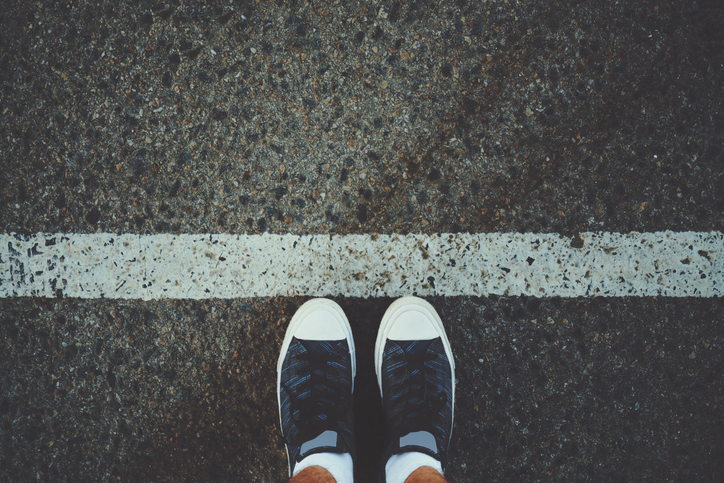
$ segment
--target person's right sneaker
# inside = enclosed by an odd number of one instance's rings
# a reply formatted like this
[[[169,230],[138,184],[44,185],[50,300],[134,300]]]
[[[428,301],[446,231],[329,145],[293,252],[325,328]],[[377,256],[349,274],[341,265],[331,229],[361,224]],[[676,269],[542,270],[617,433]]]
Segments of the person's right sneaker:
[[[452,432],[455,388],[454,363],[451,347],[439,315],[429,303],[417,297],[404,297],[395,301],[387,310],[382,320],[376,341],[375,354],[375,369],[382,399],[387,431],[387,441],[383,452],[381,480],[385,482],[384,473],[385,463],[394,455],[411,452],[419,452],[430,456],[439,461],[443,469]]]

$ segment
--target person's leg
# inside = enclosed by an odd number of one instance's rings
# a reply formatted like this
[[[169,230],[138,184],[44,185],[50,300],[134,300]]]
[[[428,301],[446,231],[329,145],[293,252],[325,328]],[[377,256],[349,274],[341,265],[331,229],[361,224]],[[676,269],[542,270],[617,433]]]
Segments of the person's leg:
[[[351,483],[353,476],[353,458],[355,453],[354,418],[352,413],[354,381],[356,367],[354,343],[350,326],[341,308],[334,302],[324,299],[313,299],[302,305],[292,318],[283,341],[277,369],[277,390],[281,427],[288,456],[289,474],[294,483]]]
[[[405,481],[405,483],[448,483],[446,479],[442,475],[439,471],[427,466],[423,466],[414,471]]]
[[[289,483],[336,483],[334,477],[325,469],[319,466],[311,466],[299,472],[296,476],[292,477]]]
[[[387,443],[384,451],[382,472],[387,483],[440,483],[446,481],[442,476],[453,424],[455,380],[453,354],[440,317],[429,303],[416,297],[404,297],[394,302],[386,312],[380,325],[375,348],[375,368],[381,393],[387,429]]]

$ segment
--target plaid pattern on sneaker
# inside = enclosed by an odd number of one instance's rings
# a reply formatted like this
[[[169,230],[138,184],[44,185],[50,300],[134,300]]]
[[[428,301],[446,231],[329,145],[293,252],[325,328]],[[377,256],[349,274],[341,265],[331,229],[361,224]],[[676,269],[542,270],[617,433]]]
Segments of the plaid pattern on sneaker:
[[[354,458],[355,450],[351,363],[347,341],[307,341],[294,338],[287,352],[281,375],[280,407],[282,430],[287,447],[291,473],[295,464],[308,455],[321,452],[350,453]],[[311,450],[305,451],[305,443],[311,442]]]
[[[383,460],[385,462],[394,454],[415,451],[427,454],[440,461],[444,467],[453,421],[452,367],[443,347],[442,340],[438,338],[431,340],[399,341],[388,340],[384,351],[382,380],[384,400],[384,410],[388,434]]]

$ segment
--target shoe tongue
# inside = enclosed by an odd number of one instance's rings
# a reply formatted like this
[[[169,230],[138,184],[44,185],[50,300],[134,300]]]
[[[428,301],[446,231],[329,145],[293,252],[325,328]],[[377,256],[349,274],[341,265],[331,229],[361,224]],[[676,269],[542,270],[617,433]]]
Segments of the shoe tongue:
[[[322,448],[338,448],[338,433],[331,430],[326,430],[313,439],[303,443],[300,449],[300,456],[302,457],[306,456],[311,452],[319,452],[318,450]]]
[[[418,431],[416,432],[411,432],[400,438],[399,443],[400,450],[401,449],[408,446],[414,446],[428,449],[437,455],[438,450],[434,435],[426,431]]]

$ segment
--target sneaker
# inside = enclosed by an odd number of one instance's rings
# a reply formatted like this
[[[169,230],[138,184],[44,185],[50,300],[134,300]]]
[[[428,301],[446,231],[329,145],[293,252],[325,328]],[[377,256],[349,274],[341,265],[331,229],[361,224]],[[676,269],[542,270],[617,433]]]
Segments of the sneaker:
[[[391,456],[409,452],[421,452],[439,461],[444,469],[453,423],[455,385],[454,362],[451,347],[440,318],[433,306],[418,297],[404,297],[395,301],[388,309],[382,320],[375,345],[375,369],[382,399],[387,431],[387,443],[383,453],[381,480],[385,481],[385,465]]]
[[[354,377],[356,372],[355,349],[350,326],[344,312],[335,302],[325,299],[312,299],[301,306],[291,320],[283,342],[277,368],[277,390],[281,428],[287,451],[290,478],[297,463],[309,455],[320,453],[348,453],[355,459],[353,403]]]

